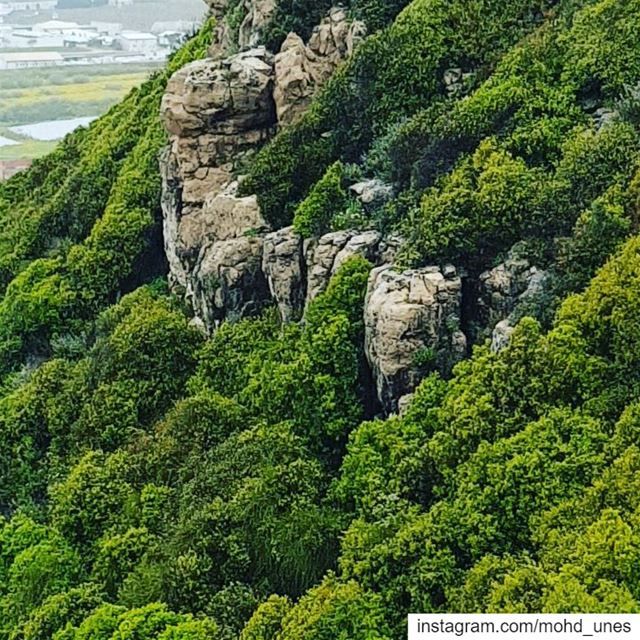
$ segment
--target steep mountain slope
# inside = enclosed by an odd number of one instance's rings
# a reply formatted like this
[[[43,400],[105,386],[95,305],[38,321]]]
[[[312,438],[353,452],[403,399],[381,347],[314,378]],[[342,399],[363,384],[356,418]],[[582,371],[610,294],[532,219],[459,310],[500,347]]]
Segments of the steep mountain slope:
[[[407,612],[640,612],[640,326],[639,164],[640,2],[626,0],[349,2],[350,18],[365,19],[370,33],[324,87],[305,87],[310,109],[285,126],[277,100],[283,56],[293,41],[308,80],[321,43],[338,44],[350,27],[333,12],[311,36],[331,4],[211,0],[216,25],[208,24],[174,57],[168,68],[87,130],[72,135],[50,156],[0,187],[2,390],[0,407],[0,638],[74,640],[238,638],[242,640],[387,640],[403,637]],[[194,249],[179,255],[183,277],[175,268],[180,217],[198,221]],[[191,201],[184,196],[189,179],[208,190]],[[253,260],[235,259],[248,246]],[[302,39],[283,38],[292,27]]]

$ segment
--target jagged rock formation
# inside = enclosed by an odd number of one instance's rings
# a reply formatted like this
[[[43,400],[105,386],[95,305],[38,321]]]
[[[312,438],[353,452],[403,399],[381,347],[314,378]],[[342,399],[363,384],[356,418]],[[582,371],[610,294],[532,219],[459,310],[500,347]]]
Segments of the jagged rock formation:
[[[518,257],[516,249],[512,249],[506,261],[479,276],[479,294],[476,302],[478,321],[484,331],[483,335],[491,337],[493,350],[499,350],[508,344],[511,335],[520,315],[519,311],[543,291],[548,274],[530,263],[527,259]]]
[[[263,270],[268,281],[273,299],[277,303],[284,321],[299,318],[310,302],[326,289],[331,278],[345,261],[354,256],[361,256],[378,265],[391,261],[398,244],[398,240],[384,240],[378,231],[343,231],[331,233],[321,237],[305,240],[294,232],[292,226],[267,235],[265,239],[263,262]]]
[[[303,112],[314,93],[326,82],[340,62],[352,51],[363,26],[349,23],[345,10],[335,8],[314,32],[307,46],[299,39],[299,56],[291,57],[289,48],[276,59],[263,47],[255,47],[226,58],[214,57],[187,65],[171,78],[161,108],[163,121],[170,136],[170,145],[161,158],[165,249],[170,269],[170,282],[173,287],[187,292],[196,312],[210,329],[211,321],[226,317],[223,305],[230,300],[229,314],[235,317],[245,307],[243,291],[233,292],[233,287],[257,286],[251,277],[221,278],[228,284],[227,295],[218,294],[215,304],[204,300],[229,264],[240,273],[262,261],[262,240],[256,237],[250,242],[238,242],[248,233],[259,236],[269,231],[263,220],[257,222],[255,209],[249,214],[253,222],[245,219],[248,203],[229,203],[237,166],[247,152],[256,148],[275,132],[278,125],[289,123]],[[242,47],[251,45],[262,27],[270,20],[276,5],[273,0],[244,0],[246,16],[240,29],[240,42],[225,45]],[[208,0],[213,16],[223,16],[228,4],[226,0]],[[219,242],[232,239],[240,254],[233,260],[228,245],[223,251]],[[219,215],[225,215],[229,231],[221,238]],[[305,75],[304,90],[296,82]],[[283,307],[283,318],[294,317]],[[299,308],[294,295],[291,310]]]
[[[341,62],[351,55],[358,42],[362,40],[366,33],[366,28],[363,23],[356,21],[349,23],[345,9],[335,7],[314,31],[307,45],[300,36],[294,33],[289,34],[275,60],[275,83],[274,96],[280,125],[287,125],[296,122],[305,112],[317,90],[327,82]]]
[[[365,351],[376,382],[378,398],[387,413],[398,411],[398,400],[412,392],[428,370],[450,371],[452,366],[466,355],[468,341],[460,328],[462,281],[453,265],[442,269],[430,267],[399,273],[389,266],[382,266],[371,272],[365,304]]]
[[[390,241],[385,241],[380,233],[376,231],[359,232],[355,231],[342,231],[329,234],[317,239],[310,239],[305,244],[305,255],[308,276],[307,289],[307,305],[325,290],[330,279],[349,258],[356,256],[362,257],[377,265],[389,263],[393,261],[395,251],[398,247],[398,242]]]
[[[262,269],[268,283],[271,295],[277,304],[283,322],[290,322],[299,318],[304,306],[306,295],[306,273],[302,238],[290,226],[265,236],[262,266]]]
[[[272,231],[262,215],[256,197],[237,197],[238,162],[281,127],[299,120],[315,94],[365,34],[362,23],[349,23],[345,9],[333,8],[306,43],[291,33],[277,56],[258,46],[225,58],[218,55],[226,47],[249,47],[255,44],[258,32],[269,22],[277,4],[272,0],[246,0],[241,7],[246,14],[234,43],[226,20],[221,20],[214,57],[188,65],[172,77],[162,104],[162,116],[171,141],[162,159],[165,248],[173,287],[184,292],[195,313],[197,323],[209,334],[222,320],[246,317],[275,302],[285,323],[300,319],[308,305],[322,292],[343,263],[352,256],[363,256],[377,268],[372,273],[365,307],[366,349],[381,405],[388,414],[406,405],[416,385],[428,371],[437,369],[446,374],[467,352],[467,338],[461,330],[462,281],[455,267],[432,267],[400,273],[391,268],[400,239],[385,238],[377,231],[341,231],[305,240],[289,228]],[[517,308],[544,279],[544,274],[513,254],[504,264],[480,276],[477,301],[479,324],[489,337],[493,333],[496,349],[508,341]],[[360,201],[366,211],[380,206],[393,196],[392,187],[377,180],[365,180],[350,187],[351,195]],[[447,86],[455,87],[465,80],[461,69],[447,71]],[[228,3],[223,0],[210,0],[213,15],[222,15]]]
[[[245,17],[239,28],[238,39],[238,47],[243,48],[256,46],[259,42],[260,34],[261,30],[270,22],[274,15],[277,7],[277,0],[244,0],[244,5]]]
[[[229,0],[207,0],[212,14],[217,20],[212,43],[209,53],[212,58],[219,58],[224,57],[234,50],[236,51],[257,46],[259,44],[261,32],[270,22],[274,16],[277,6],[277,0],[243,0],[233,8],[233,21],[241,19],[240,25],[232,28],[227,11],[230,4]]]
[[[269,230],[269,226],[263,218],[255,196],[236,197],[237,183],[232,183],[227,189],[207,200],[203,208],[203,217],[207,222],[205,233],[201,238],[202,246],[193,270],[187,276],[186,295],[197,315],[203,322],[209,332],[223,319],[234,319],[255,315],[270,299],[269,290],[261,269],[261,262],[265,232]]]
[[[263,48],[256,48],[222,60],[205,59],[188,65],[175,74],[170,81],[162,105],[163,122],[171,137],[170,147],[162,160],[165,247],[170,266],[171,282],[185,287],[203,245],[214,233],[216,210],[205,206],[205,202],[224,190],[233,179],[233,163],[241,158],[242,154],[270,136],[275,124],[275,110],[272,98],[273,66],[272,56]]]

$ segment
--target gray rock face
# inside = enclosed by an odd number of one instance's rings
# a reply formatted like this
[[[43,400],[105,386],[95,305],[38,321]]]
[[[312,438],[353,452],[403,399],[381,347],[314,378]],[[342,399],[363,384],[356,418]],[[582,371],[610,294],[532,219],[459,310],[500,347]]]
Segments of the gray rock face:
[[[267,26],[275,14],[277,8],[277,4],[276,0],[245,0],[244,2],[246,15],[240,27],[238,37],[238,44],[240,48],[253,47],[258,45],[262,29]]]
[[[222,320],[235,320],[254,315],[271,300],[267,283],[261,269],[261,262],[264,238],[240,237],[219,242],[214,242],[204,247],[192,275],[188,280],[187,296],[198,318],[202,320],[208,332],[213,331]]]
[[[233,29],[229,23],[229,16],[225,15],[229,4],[229,0],[206,0],[210,6],[212,15],[217,18],[212,44],[209,51],[210,58],[223,58],[232,50],[243,50],[258,45],[261,33],[274,16],[277,5],[277,0],[242,0],[235,8],[233,15],[235,21],[239,14],[241,21],[239,28]]]
[[[365,208],[370,207],[375,207],[383,204],[390,200],[393,194],[393,187],[377,179],[372,179],[357,183],[351,186],[350,190],[353,194],[362,204]]]
[[[194,271],[200,251],[208,241],[219,238],[220,215],[229,218],[230,200],[216,200],[233,181],[233,162],[271,135],[275,122],[275,109],[272,98],[273,68],[271,56],[263,48],[250,50],[222,61],[201,60],[188,65],[176,73],[171,79],[162,103],[161,113],[165,127],[170,134],[170,147],[164,154],[162,160],[165,249],[169,260],[171,283],[187,288],[189,274]],[[247,210],[247,203],[234,203],[237,209],[231,219],[242,215],[240,209]],[[259,212],[254,212],[260,219],[252,224],[264,232],[264,225]],[[256,209],[258,204],[253,202],[249,208]]]
[[[320,294],[325,291],[331,278],[337,271],[350,257],[361,256],[375,264],[379,262],[381,235],[376,231],[359,232],[353,231],[341,231],[328,234],[317,239],[311,239],[305,242],[304,253],[308,277],[306,303],[306,307]]]
[[[303,309],[306,295],[306,272],[304,263],[303,244],[302,238],[294,232],[293,227],[288,227],[267,235],[264,241],[264,251],[262,263],[262,269],[268,283],[270,292],[273,298],[277,302],[282,320],[286,323],[299,319]]]
[[[331,233],[321,237],[304,241],[291,227],[266,235],[264,244],[263,271],[268,282],[273,299],[277,302],[283,321],[287,322],[299,318],[308,305],[319,295],[325,291],[331,278],[348,259],[355,256],[362,256],[376,266],[391,260],[399,244],[398,240],[383,240],[378,231],[344,231]]]
[[[227,136],[262,128],[272,125],[274,121],[273,104],[271,94],[273,75],[273,59],[263,46],[234,55],[222,61],[206,59],[193,62],[180,69],[169,81],[161,109],[165,126],[170,134],[185,138],[205,132],[222,136]]]
[[[399,399],[413,392],[425,373],[437,369],[447,374],[452,366],[466,355],[467,339],[460,329],[462,282],[453,266],[442,270],[435,266],[400,273],[387,265],[373,270],[370,276],[365,304],[365,351],[376,382],[378,398],[387,413],[397,412]]]
[[[476,302],[479,321],[484,330],[483,335],[492,339],[492,348],[499,351],[507,345],[521,311],[538,296],[543,292],[547,277],[547,273],[532,265],[528,260],[518,257],[513,249],[505,262],[482,274],[479,279],[479,295]]]
[[[209,331],[213,330],[221,320],[244,318],[257,312],[272,299],[262,269],[262,259],[265,233],[270,230],[262,216],[255,196],[241,197],[236,196],[237,183],[233,183],[222,192],[207,199],[203,208],[202,217],[204,221],[200,237],[202,245],[193,269],[187,273],[186,284],[187,297],[195,312]]]
[[[366,30],[362,22],[349,22],[346,11],[341,8],[332,8],[328,15],[314,31],[307,45],[296,33],[290,33],[283,44],[275,60],[275,79],[274,98],[276,105],[279,124],[286,125],[294,123],[303,115],[319,88],[326,83],[340,63],[350,56],[358,42],[364,37]]]
[[[170,269],[169,279],[174,290],[186,292],[195,310],[210,330],[220,318],[246,315],[251,308],[250,297],[252,289],[256,308],[262,305],[268,283],[286,321],[299,316],[303,309],[307,290],[305,257],[301,241],[290,238],[284,244],[280,235],[268,236],[270,230],[260,213],[256,198],[236,198],[235,174],[243,158],[276,132],[279,113],[286,123],[301,114],[314,94],[352,50],[362,27],[349,23],[344,9],[334,9],[314,32],[307,46],[300,39],[300,68],[307,76],[303,98],[293,89],[294,61],[280,56],[276,71],[274,57],[263,47],[255,47],[260,31],[272,18],[277,5],[276,0],[243,0],[241,6],[244,18],[237,34],[232,34],[225,16],[229,0],[207,0],[212,14],[220,19],[211,58],[194,62],[181,69],[170,79],[161,109],[163,123],[170,136],[170,144],[161,157],[163,185],[162,201],[165,247]],[[238,48],[246,50],[226,58],[225,52]],[[290,259],[284,254],[295,251]]]

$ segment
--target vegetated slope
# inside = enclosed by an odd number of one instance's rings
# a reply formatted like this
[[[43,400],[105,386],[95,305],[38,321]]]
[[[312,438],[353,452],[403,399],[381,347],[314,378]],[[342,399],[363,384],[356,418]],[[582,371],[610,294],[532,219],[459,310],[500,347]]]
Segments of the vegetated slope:
[[[0,637],[29,639],[238,638],[243,640],[388,639],[402,637],[407,611],[637,612],[640,607],[640,414],[638,406],[640,386],[640,241],[635,234],[638,210],[638,105],[632,87],[640,77],[639,1],[560,2],[543,18],[546,3],[448,3],[415,1],[389,30],[373,36],[324,93],[301,125],[285,131],[259,155],[252,178],[273,220],[315,222],[313,201],[298,209],[298,200],[335,192],[341,152],[347,162],[369,153],[363,168],[393,178],[399,195],[377,223],[408,230],[406,262],[453,259],[476,271],[520,239],[555,270],[554,295],[559,309],[547,332],[535,318],[523,318],[508,347],[498,353],[480,345],[447,382],[434,375],[423,382],[405,416],[365,421],[362,307],[370,265],[360,258],[348,261],[309,310],[304,324],[281,327],[273,315],[224,326],[205,342],[160,281],[139,288],[108,308],[142,250],[137,233],[153,224],[158,182],[154,155],[162,142],[159,128],[141,136],[112,184],[128,186],[97,224],[65,207],[47,208],[72,183],[91,188],[102,134],[117,144],[115,112],[2,189],[4,219],[31,225],[34,244],[19,245],[16,234],[3,242],[8,285],[0,314],[13,362],[35,353],[50,359],[33,371],[6,377],[0,407],[0,505],[6,517],[0,530]],[[327,108],[342,85],[370,99],[361,119],[330,120]],[[443,97],[442,72],[463,56],[480,72],[461,96]],[[414,103],[395,62],[415,47],[428,53]],[[46,233],[78,245],[51,255]],[[345,80],[367,58],[364,86]],[[446,38],[433,40],[433,28],[449,24]],[[320,171],[305,163],[313,147]],[[113,206],[121,224],[106,224]],[[504,45],[488,49],[489,33]],[[478,40],[467,43],[475,19]],[[369,58],[370,46],[386,54]],[[267,166],[279,177],[267,182]]]
[[[77,329],[100,309],[115,300],[119,291],[136,285],[135,276],[155,267],[141,264],[149,245],[159,236],[160,210],[160,179],[157,168],[157,157],[165,139],[157,114],[168,76],[187,62],[205,54],[210,31],[208,27],[173,58],[167,69],[155,75],[86,131],[81,131],[66,138],[55,152],[34,164],[33,169],[0,186],[0,291],[0,348],[1,370],[5,374],[28,353],[50,354],[49,339]]]

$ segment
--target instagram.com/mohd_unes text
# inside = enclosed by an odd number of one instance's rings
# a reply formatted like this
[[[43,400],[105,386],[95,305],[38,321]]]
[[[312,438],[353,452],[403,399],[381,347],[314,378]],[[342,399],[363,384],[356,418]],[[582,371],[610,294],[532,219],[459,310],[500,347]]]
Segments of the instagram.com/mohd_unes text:
[[[412,614],[408,618],[408,640],[455,640],[466,637],[475,640],[540,640],[544,638],[548,640],[580,640],[592,638],[600,640],[633,640],[640,639],[640,614],[574,614],[568,615],[556,614]]]

